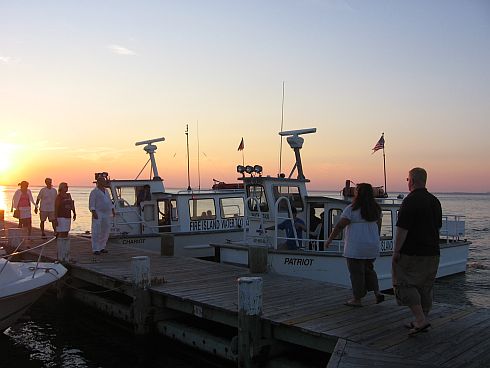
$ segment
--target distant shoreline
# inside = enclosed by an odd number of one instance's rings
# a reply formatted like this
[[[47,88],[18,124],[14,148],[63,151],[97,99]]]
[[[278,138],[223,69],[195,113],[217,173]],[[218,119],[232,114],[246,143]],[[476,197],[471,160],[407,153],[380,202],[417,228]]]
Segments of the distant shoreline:
[[[448,192],[442,192],[436,191],[438,192],[431,192],[435,194],[456,195],[490,195],[490,192],[454,192],[456,191]],[[310,188],[309,193],[320,193],[331,192],[340,193],[340,190],[336,189],[332,190],[333,189],[319,190],[311,190]],[[93,188],[95,185],[70,185],[71,187],[86,188]],[[409,192],[403,191],[390,191],[389,195],[390,194],[402,194],[406,195]],[[9,187],[19,187],[15,184],[0,184],[0,186]],[[186,188],[166,188],[171,191],[176,190],[186,190]],[[44,187],[44,184],[38,185],[30,184],[30,187],[40,187],[38,188]],[[201,188],[201,190],[205,190],[206,188]],[[196,188],[192,190],[197,190]]]

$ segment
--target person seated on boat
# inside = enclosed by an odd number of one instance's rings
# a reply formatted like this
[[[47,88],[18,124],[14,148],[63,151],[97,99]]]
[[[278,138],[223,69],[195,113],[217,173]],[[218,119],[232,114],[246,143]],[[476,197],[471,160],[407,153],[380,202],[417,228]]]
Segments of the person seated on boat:
[[[312,207],[310,209],[310,234],[316,231],[318,226],[321,222],[321,219],[317,216],[316,215],[315,209],[316,208]]]
[[[291,219],[286,219],[276,227],[280,230],[285,230],[287,239],[285,243],[278,247],[280,249],[296,250],[299,248],[297,243],[301,244],[301,240],[303,237],[303,231],[307,232],[308,231],[305,224],[303,220],[297,217],[297,209],[293,206],[291,209],[294,224],[294,228],[296,229],[297,238],[296,239],[292,224]],[[265,230],[273,230],[274,226],[269,227]]]
[[[150,185],[146,184],[147,185],[144,185],[142,189],[141,188],[137,195],[137,201],[136,203],[139,207],[142,202],[151,200],[151,198]]]
[[[213,214],[211,210],[207,210],[206,214],[206,218],[210,219],[214,219],[215,216]]]
[[[324,219],[324,212],[320,213],[320,218],[318,218],[318,222],[315,228],[314,226],[314,229],[310,220],[310,238],[313,239],[310,243],[310,249],[318,250],[323,251],[324,249],[324,233],[323,229]]]

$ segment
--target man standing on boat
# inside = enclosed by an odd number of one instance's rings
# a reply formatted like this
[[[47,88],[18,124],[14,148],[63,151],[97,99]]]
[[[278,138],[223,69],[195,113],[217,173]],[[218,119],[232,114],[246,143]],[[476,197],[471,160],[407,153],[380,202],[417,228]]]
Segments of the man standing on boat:
[[[414,168],[409,171],[407,180],[410,193],[404,199],[400,208],[396,225],[397,231],[393,256],[393,284],[398,304],[408,306],[416,319],[406,325],[411,335],[426,331],[430,326],[428,315],[432,306],[433,296],[433,286],[439,263],[440,252],[439,245],[439,230],[442,225],[442,209],[439,200],[426,189],[427,171],[421,168]]]
[[[96,187],[91,192],[89,198],[89,208],[92,214],[92,248],[94,255],[98,255],[101,253],[105,253],[109,252],[105,248],[109,237],[111,224],[110,223],[111,217],[115,215],[114,207],[110,196],[105,187],[106,183],[106,178],[102,175],[98,175],[96,182]]]
[[[55,202],[57,195],[57,191],[52,185],[52,178],[46,178],[45,181],[46,186],[40,190],[36,200],[34,212],[37,214],[38,212],[38,206],[39,204],[40,222],[40,227],[42,234],[43,239],[46,237],[45,230],[45,224],[46,218],[52,223],[53,229],[56,233],[55,224],[56,219],[55,214]]]

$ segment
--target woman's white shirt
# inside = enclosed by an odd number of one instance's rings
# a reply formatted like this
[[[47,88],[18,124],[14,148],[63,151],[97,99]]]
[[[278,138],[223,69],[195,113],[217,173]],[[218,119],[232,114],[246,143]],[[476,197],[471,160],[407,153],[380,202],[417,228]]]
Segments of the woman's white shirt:
[[[341,218],[347,218],[351,223],[345,227],[344,234],[345,238],[344,245],[344,257],[348,258],[363,259],[373,259],[379,257],[380,241],[378,225],[376,221],[370,222],[367,221],[362,218],[360,209],[352,210],[352,205],[348,205],[341,214]]]

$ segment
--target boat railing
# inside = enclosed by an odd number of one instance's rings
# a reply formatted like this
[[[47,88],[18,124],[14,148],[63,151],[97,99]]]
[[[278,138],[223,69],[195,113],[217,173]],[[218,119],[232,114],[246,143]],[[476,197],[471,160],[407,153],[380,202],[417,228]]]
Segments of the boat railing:
[[[442,216],[442,226],[440,230],[440,237],[448,243],[451,241],[456,241],[460,240],[460,238],[465,236],[465,222],[464,220],[465,216],[463,215],[446,214]]]
[[[21,240],[12,253],[0,256],[0,258],[7,259],[0,270],[0,275],[6,266],[10,261],[11,258],[15,256],[30,252],[37,249],[41,249],[38,256],[32,278],[34,278],[37,270],[39,269],[39,264],[42,258],[44,247],[54,241],[57,237],[53,237],[45,242],[33,247],[23,250],[19,250],[24,243],[26,237],[22,236],[11,236],[7,238],[9,239],[20,238]]]
[[[273,245],[276,250],[278,246],[277,241],[279,239],[288,241],[289,240],[294,240],[298,249],[304,248],[304,244],[303,239],[299,239],[297,233],[291,206],[290,200],[285,196],[281,196],[276,200],[275,205],[275,226],[274,228],[275,232],[274,241]],[[279,236],[278,233],[279,220],[290,220],[294,236],[294,238],[282,237]],[[279,205],[281,201],[286,201],[287,205],[287,209],[288,217],[279,216]],[[301,246],[299,245],[301,240]]]
[[[399,204],[403,201],[401,199],[395,198],[375,198],[377,202],[381,205],[401,205]]]
[[[114,227],[121,225],[125,225],[131,227],[132,229],[133,225],[138,225],[140,225],[138,226],[145,224],[145,222],[142,217],[139,211],[133,208],[130,208],[129,211],[123,211],[125,212],[120,211],[116,211],[116,217],[114,217]],[[125,213],[131,213],[135,214],[138,220],[136,221],[128,221],[124,216]],[[122,222],[118,222],[117,219],[118,218],[122,219]]]
[[[329,253],[334,253],[336,254],[342,252],[343,248],[343,240],[333,240],[331,244],[327,247],[323,246],[321,250],[320,244],[325,243],[325,239],[320,239],[320,234],[314,234],[313,238],[304,239],[300,239],[303,243],[308,245],[302,248],[302,250],[307,251],[311,251]]]
[[[152,229],[156,229],[158,230],[154,232],[156,233],[159,233],[158,229],[170,229],[167,231],[171,232],[173,228],[180,228],[180,224],[173,224],[168,225],[146,225],[144,226]]]

